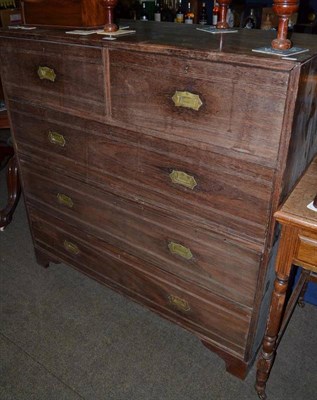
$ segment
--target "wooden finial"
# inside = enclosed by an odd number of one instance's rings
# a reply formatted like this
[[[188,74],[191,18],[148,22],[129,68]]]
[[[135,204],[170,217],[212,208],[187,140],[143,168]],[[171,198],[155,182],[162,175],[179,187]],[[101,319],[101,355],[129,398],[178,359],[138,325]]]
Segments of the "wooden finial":
[[[271,44],[273,49],[280,50],[286,50],[292,47],[291,40],[287,39],[288,27],[288,23],[291,16],[298,10],[299,4],[299,0],[274,0],[273,9],[275,13],[279,18],[277,38],[273,40]]]
[[[105,8],[105,14],[106,22],[104,27],[104,31],[107,32],[114,32],[118,30],[119,29],[117,25],[114,22],[114,9],[117,4],[118,0],[103,0],[103,1]]]
[[[227,29],[229,26],[226,20],[228,8],[231,3],[232,0],[218,0],[219,8],[219,19],[217,24],[217,28],[220,29]]]

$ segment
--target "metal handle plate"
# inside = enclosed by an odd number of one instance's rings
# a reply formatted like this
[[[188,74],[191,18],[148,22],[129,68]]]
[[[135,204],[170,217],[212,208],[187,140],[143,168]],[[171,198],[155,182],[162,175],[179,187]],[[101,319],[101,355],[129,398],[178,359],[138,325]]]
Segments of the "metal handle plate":
[[[48,81],[54,82],[56,78],[56,74],[54,70],[54,69],[44,66],[39,66],[37,72],[38,75],[41,80],[45,79],[46,80],[50,80]]]
[[[170,178],[173,183],[179,184],[188,188],[193,189],[197,186],[197,183],[194,177],[182,171],[173,170],[169,175]]]
[[[168,298],[170,305],[183,312],[187,312],[190,311],[190,307],[188,302],[186,300],[174,295],[169,295]]]
[[[66,206],[70,208],[72,208],[74,204],[72,199],[68,196],[62,193],[58,193],[57,196],[57,200],[59,204]]]
[[[65,146],[66,142],[66,141],[63,135],[57,132],[51,131],[49,131],[48,136],[49,141],[53,144],[56,145],[63,147]]]
[[[203,104],[199,96],[200,95],[195,94],[185,91],[176,91],[172,98],[173,101],[176,107],[181,107],[193,109],[193,110],[198,111],[199,109],[202,105]]]
[[[63,244],[65,249],[70,253],[71,253],[75,255],[79,254],[80,251],[79,250],[78,246],[75,244],[66,240],[65,239]]]
[[[178,243],[173,242],[169,242],[168,245],[169,251],[173,254],[179,255],[180,256],[188,260],[192,259],[193,257],[193,255],[190,249]]]

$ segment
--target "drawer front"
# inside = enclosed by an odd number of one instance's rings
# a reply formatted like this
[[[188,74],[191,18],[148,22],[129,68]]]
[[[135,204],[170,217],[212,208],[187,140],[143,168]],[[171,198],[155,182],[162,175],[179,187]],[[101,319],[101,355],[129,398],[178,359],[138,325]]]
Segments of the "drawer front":
[[[9,98],[18,98],[42,105],[46,105],[61,110],[71,111],[78,114],[83,114],[88,118],[99,118],[105,116],[105,83],[104,74],[105,68],[103,61],[101,49],[70,45],[55,44],[42,41],[29,41],[26,46],[26,40],[21,41],[14,39],[3,39],[0,44],[1,54],[1,75],[3,83]]]
[[[303,231],[299,234],[299,238],[297,250],[295,254],[295,259],[298,261],[299,265],[304,264],[311,268],[312,270],[317,272],[317,235],[310,232],[310,233]]]
[[[14,133],[19,152],[49,160],[70,173],[84,173],[89,180],[100,186],[110,187],[118,194],[150,203],[179,214],[179,204],[182,203],[181,211],[204,225],[217,225],[240,236],[247,237],[260,243],[264,241],[269,213],[274,170],[250,163],[238,161],[198,147],[173,142],[131,131],[112,127],[95,122],[88,123],[80,118],[66,115],[60,112],[11,101]]]
[[[110,193],[102,192],[61,175],[46,171],[50,180],[32,172],[24,165],[23,179],[27,200],[35,204],[43,210],[48,210],[73,224],[78,224],[85,228],[87,223],[94,235],[103,238],[116,247],[145,261],[156,265],[160,268],[248,306],[252,307],[261,253],[246,247],[243,242],[239,243],[212,231],[206,231],[194,225],[191,219],[185,220],[176,215],[168,214],[159,209],[151,208],[116,196]]]
[[[38,155],[44,160],[50,159],[62,168],[72,166],[73,171],[77,164],[85,165],[86,161],[87,147],[88,137],[86,129],[86,121],[70,115],[48,109],[14,101],[10,101],[9,104],[11,112],[12,126],[15,139],[19,153]]]
[[[112,116],[118,120],[133,125],[163,132],[167,135],[175,135],[208,143],[236,155],[241,153],[245,159],[249,158],[264,165],[275,166],[278,151],[284,112],[288,78],[287,73],[209,62],[204,62],[156,55],[110,50],[110,76],[111,82]]]
[[[209,151],[178,143],[122,130],[118,132],[110,129],[109,135],[99,136],[89,141],[88,146],[89,165],[95,168],[89,177],[92,181],[109,183],[113,186],[118,178],[127,184],[122,186],[125,191],[130,187],[136,196],[149,202],[154,202],[167,209],[178,209],[181,203],[181,210],[206,223],[210,222],[221,226],[226,230],[230,230],[239,235],[246,236],[263,243],[265,236],[270,209],[270,202],[272,189],[273,171],[247,162],[243,163]],[[133,189],[138,186],[137,190]]]
[[[250,318],[250,311],[226,300],[200,289],[195,288],[187,283],[167,274],[161,272],[150,266],[143,270],[136,259],[124,253],[119,253],[107,243],[88,234],[83,230],[79,231],[60,220],[52,219],[48,215],[39,213],[31,208],[31,223],[35,241],[35,245],[43,248],[67,263],[73,265],[86,273],[107,284],[126,293],[171,319],[188,328],[206,336],[240,354],[244,353]]]

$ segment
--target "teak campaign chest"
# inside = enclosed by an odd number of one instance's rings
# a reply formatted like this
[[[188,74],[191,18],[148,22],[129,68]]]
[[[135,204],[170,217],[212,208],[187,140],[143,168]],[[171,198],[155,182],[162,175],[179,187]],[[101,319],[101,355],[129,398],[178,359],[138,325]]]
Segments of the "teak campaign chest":
[[[242,30],[235,34],[212,36],[187,25],[145,23],[135,23],[136,34],[113,41],[104,40],[102,35],[78,36],[67,34],[60,30],[1,31],[1,72],[36,255],[39,263],[63,262],[143,304],[161,315],[195,333],[207,347],[218,353],[225,360],[228,371],[243,379],[254,359],[263,336],[272,287],[275,247],[278,230],[273,230],[272,215],[303,173],[317,151],[317,43],[308,35],[294,35],[295,45],[310,48],[293,61],[251,52],[253,48],[270,44],[273,33]]]

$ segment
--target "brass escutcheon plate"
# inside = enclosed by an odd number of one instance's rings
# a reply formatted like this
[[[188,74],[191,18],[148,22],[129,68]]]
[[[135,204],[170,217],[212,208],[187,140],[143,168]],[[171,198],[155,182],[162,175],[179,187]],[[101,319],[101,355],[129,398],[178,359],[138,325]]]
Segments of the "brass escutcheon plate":
[[[197,183],[194,177],[182,171],[174,170],[168,175],[173,183],[178,184],[193,190],[197,185]]]
[[[39,66],[37,72],[38,75],[41,80],[48,80],[52,82],[55,82],[56,76],[54,69],[44,66]]]
[[[198,111],[199,109],[202,105],[203,104],[199,96],[200,95],[195,94],[185,91],[176,91],[172,98],[173,101],[176,107],[181,107],[193,109],[193,110]]]
[[[173,254],[175,254],[181,256],[181,257],[186,259],[189,260],[193,258],[193,255],[190,249],[178,243],[173,242],[169,242],[168,245],[169,251]]]
[[[75,254],[75,255],[79,254],[79,249],[77,245],[73,243],[68,241],[69,240],[64,240],[63,244],[65,249],[70,253]]]
[[[168,298],[170,305],[183,312],[187,312],[190,311],[190,306],[188,302],[186,300],[174,295],[169,295]]]
[[[74,204],[72,199],[68,196],[62,193],[58,193],[57,196],[57,200],[59,204],[67,206],[67,207],[72,208]]]
[[[48,136],[49,142],[55,145],[57,145],[63,147],[65,146],[66,142],[66,141],[63,135],[57,132],[51,131],[49,131]]]

